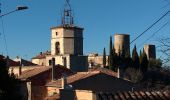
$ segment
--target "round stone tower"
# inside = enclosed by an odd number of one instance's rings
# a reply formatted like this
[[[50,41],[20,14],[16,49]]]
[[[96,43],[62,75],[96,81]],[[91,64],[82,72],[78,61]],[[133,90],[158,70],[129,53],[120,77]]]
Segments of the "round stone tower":
[[[124,48],[125,52],[130,52],[130,36],[127,34],[114,34],[114,48],[116,53],[119,54],[117,53],[121,52]]]

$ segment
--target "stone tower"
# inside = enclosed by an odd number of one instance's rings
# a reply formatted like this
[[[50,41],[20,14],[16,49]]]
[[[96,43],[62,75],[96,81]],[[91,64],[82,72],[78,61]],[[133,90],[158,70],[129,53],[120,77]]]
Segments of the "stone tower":
[[[74,25],[74,18],[72,12],[71,6],[69,2],[69,0],[65,0],[65,6],[64,8],[60,26],[51,28],[51,34],[52,32],[51,39],[51,54],[54,55],[62,55],[66,54],[75,55],[83,55],[83,28],[78,27]]]
[[[83,53],[83,28],[79,27],[75,25],[74,24],[74,19],[69,1],[70,0],[65,0],[65,6],[63,12],[62,18],[61,21],[61,25],[60,25],[56,27],[52,27],[51,30],[51,55],[47,56],[46,57],[46,66],[52,65],[51,64],[51,60],[53,57],[56,63],[62,65],[75,72],[83,71],[87,71],[88,69],[88,65],[87,56],[84,56]]]
[[[125,51],[130,53],[130,36],[127,34],[115,34],[114,37],[114,47],[115,51],[117,54],[123,50],[124,47]]]
[[[155,45],[147,44],[149,45],[144,45],[144,50],[146,54],[148,59],[156,59],[156,50]]]
[[[75,26],[63,25],[65,26],[60,26],[51,28],[51,54],[54,55],[62,55],[66,54],[75,55],[83,55],[83,28],[82,28]]]

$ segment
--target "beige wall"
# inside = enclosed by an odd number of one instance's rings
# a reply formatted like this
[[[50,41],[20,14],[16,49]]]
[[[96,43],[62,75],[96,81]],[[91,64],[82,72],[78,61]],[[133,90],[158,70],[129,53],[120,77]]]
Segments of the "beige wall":
[[[9,73],[11,74],[12,69],[13,71],[13,73],[17,76],[19,76],[19,66],[14,66],[9,68]],[[24,66],[21,68],[21,72],[28,70],[35,69],[33,68],[38,68],[40,66]]]
[[[45,58],[43,59],[32,59],[32,63],[43,66],[47,65],[46,64],[46,59]]]
[[[75,90],[76,94],[76,96],[77,100],[97,100],[94,98],[96,98],[94,93],[92,91],[86,90]]]
[[[51,96],[57,94],[59,94],[59,88],[53,87],[47,87],[47,92],[48,90],[47,95],[47,96]]]
[[[52,60],[50,59],[55,58],[55,63],[60,65],[67,66],[65,67],[70,68],[70,56],[68,55],[59,55],[55,56],[47,56],[46,59],[46,66],[49,66],[49,60]],[[66,58],[66,62],[64,61]]]
[[[46,66],[49,66],[49,62],[48,64],[49,60],[52,60],[50,59],[55,58],[55,63],[58,64],[65,66],[69,69],[71,69],[73,71],[87,71],[88,67],[87,56],[81,56],[67,55],[58,55],[54,56],[47,56],[46,59]]]
[[[89,67],[94,65],[93,64],[95,65],[93,66],[99,66],[103,67],[103,56],[102,55],[100,56],[88,56],[88,61]],[[106,56],[106,67],[108,64],[108,56]]]
[[[58,42],[60,43],[60,54],[64,54],[64,49],[63,36],[63,30],[64,32],[63,28],[54,28],[56,29],[52,29],[51,32],[51,53],[52,55],[56,55],[55,52],[56,52],[55,49],[55,43]],[[57,36],[56,34],[57,31]]]
[[[55,44],[57,42],[61,43],[60,44],[60,53],[58,54],[78,54],[82,55],[83,53],[83,34],[82,36],[83,32],[82,29],[74,28],[52,28],[51,31],[52,32],[51,39],[51,53],[52,55],[56,55]],[[57,31],[57,36],[56,34]]]

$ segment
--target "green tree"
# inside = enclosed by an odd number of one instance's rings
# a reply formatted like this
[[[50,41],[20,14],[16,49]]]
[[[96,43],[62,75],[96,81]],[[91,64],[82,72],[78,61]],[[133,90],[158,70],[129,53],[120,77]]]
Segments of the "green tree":
[[[103,54],[103,67],[106,67],[106,52],[104,47]]]
[[[148,62],[149,64],[147,57],[147,56],[144,50],[143,49],[142,58],[140,65],[141,68],[140,68],[143,73],[146,73],[148,69]]]
[[[8,62],[4,59],[1,59],[0,62],[0,100],[21,100],[21,97],[19,93],[19,80],[15,79],[14,75],[13,74],[11,75],[8,74],[8,67],[6,66],[6,62]]]
[[[110,35],[110,39],[109,50],[109,69],[112,70],[113,68],[113,54],[112,41],[112,37]]]
[[[132,52],[132,58],[134,67],[133,65],[133,67],[137,69],[139,68],[139,57],[137,52],[136,45],[135,45]]]
[[[141,64],[143,53],[140,49],[139,61]]]
[[[119,62],[118,57],[115,51],[114,46],[113,44],[112,54],[113,56],[112,55],[113,62],[112,60],[113,64],[112,70],[114,71],[117,71],[118,65],[119,67],[119,63],[118,60]]]
[[[148,70],[161,70],[162,66],[162,61],[159,59],[149,59]]]
[[[140,82],[143,78],[143,75],[141,71],[137,69],[133,68],[130,68],[130,67],[126,69],[125,72],[125,77],[135,83],[136,83]]]

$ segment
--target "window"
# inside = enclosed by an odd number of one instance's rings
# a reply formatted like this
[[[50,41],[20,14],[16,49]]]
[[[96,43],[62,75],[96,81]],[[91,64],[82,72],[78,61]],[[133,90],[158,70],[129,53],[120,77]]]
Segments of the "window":
[[[56,37],[58,34],[58,32],[56,32]]]
[[[55,50],[56,52],[54,53],[59,54],[60,52],[60,46],[59,42],[56,42],[55,46]]]
[[[49,62],[49,66],[52,65],[52,61],[50,59]]]

